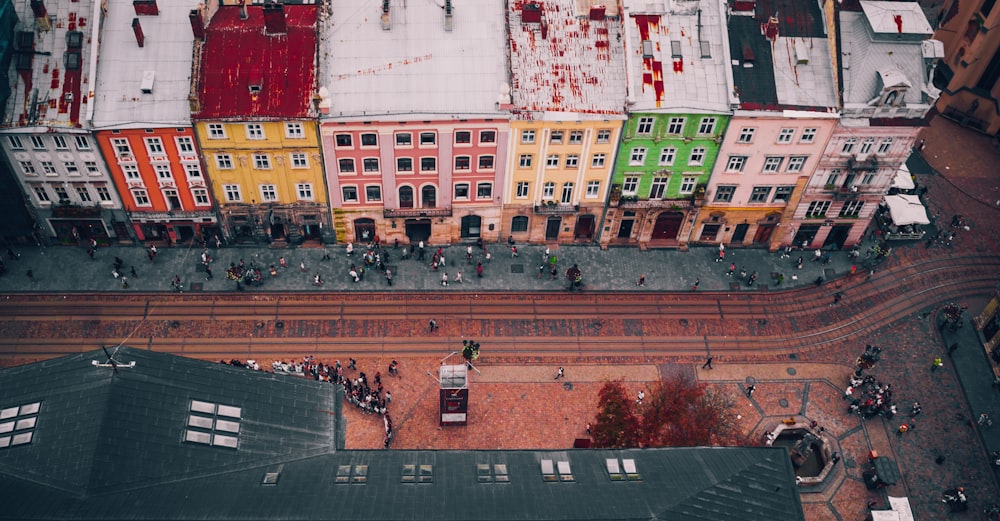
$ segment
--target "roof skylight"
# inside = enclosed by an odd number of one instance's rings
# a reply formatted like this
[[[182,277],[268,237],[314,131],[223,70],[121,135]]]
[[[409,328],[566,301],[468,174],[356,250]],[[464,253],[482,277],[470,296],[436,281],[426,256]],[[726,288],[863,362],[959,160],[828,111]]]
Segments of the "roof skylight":
[[[184,441],[194,443],[237,449],[240,429],[241,408],[237,407],[196,400],[192,400],[189,408],[191,413],[188,417]]]
[[[0,449],[13,447],[28,444],[32,441],[34,429],[37,423],[37,415],[40,410],[40,401],[34,403],[0,409]]]

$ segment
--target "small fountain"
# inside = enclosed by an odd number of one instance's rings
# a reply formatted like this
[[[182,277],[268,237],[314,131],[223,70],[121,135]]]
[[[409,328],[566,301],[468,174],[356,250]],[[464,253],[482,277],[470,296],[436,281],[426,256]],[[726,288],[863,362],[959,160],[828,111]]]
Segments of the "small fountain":
[[[822,484],[833,467],[830,445],[822,435],[812,430],[809,424],[790,421],[783,421],[771,431],[774,439],[772,445],[787,447],[797,478],[799,486],[813,486]]]

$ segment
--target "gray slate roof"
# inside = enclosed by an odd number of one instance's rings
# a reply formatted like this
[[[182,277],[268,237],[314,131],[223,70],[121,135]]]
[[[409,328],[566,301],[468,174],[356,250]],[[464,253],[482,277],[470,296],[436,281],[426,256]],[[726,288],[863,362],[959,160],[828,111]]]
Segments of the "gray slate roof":
[[[90,363],[106,359],[100,351],[0,371],[0,409],[41,402],[31,443],[0,449],[0,486],[6,498],[0,519],[166,519],[242,520],[267,519],[450,520],[493,519],[556,520],[643,519],[706,521],[805,520],[787,451],[780,447],[538,451],[361,451],[336,449],[339,403],[329,384],[125,348],[115,358],[137,366],[113,371]],[[206,400],[241,408],[238,450],[183,442],[191,400]],[[606,469],[606,459],[634,459],[641,480],[612,481]],[[568,461],[574,481],[543,481],[541,460]],[[476,464],[506,464],[510,483],[480,483]],[[427,483],[402,483],[404,465],[432,465]],[[337,483],[338,468],[355,469],[367,465],[366,483]],[[262,485],[265,473],[278,472],[276,485]]]

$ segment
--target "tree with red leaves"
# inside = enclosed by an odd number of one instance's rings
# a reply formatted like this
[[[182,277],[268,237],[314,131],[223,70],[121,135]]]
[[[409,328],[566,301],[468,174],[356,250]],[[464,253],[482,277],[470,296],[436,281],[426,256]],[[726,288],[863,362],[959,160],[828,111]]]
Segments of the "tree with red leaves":
[[[738,445],[743,441],[734,417],[730,412],[734,404],[734,397],[708,388],[685,377],[676,377],[661,380],[654,385],[641,404],[634,401],[621,380],[606,382],[599,392],[598,412],[592,425],[593,446],[603,448],[661,447],[666,446],[709,446]]]

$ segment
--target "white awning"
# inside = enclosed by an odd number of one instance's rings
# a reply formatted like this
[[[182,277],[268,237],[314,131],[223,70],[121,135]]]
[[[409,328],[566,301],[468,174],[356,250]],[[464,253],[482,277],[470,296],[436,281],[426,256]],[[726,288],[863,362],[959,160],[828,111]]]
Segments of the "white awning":
[[[909,170],[905,163],[904,163],[897,172],[890,185],[892,187],[905,190],[910,190],[916,187],[913,181]]]
[[[925,209],[918,196],[914,195],[899,195],[887,196],[884,198],[885,202],[889,209],[892,220],[895,225],[900,226],[914,224],[929,224],[930,222]]]
[[[904,497],[899,498],[895,497],[888,498],[890,504],[891,510],[874,510],[871,512],[872,516],[872,521],[913,521],[914,519],[908,502],[908,498]]]

